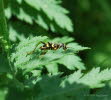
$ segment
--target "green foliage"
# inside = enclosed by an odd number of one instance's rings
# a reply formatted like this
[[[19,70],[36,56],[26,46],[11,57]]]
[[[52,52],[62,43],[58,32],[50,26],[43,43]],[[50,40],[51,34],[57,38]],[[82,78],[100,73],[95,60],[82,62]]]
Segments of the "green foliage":
[[[26,71],[24,72],[29,72],[37,68],[38,69],[43,67],[40,66],[47,66],[46,68],[50,69],[47,67],[51,66],[51,64],[56,66],[56,70],[57,70],[57,66],[55,65],[60,64],[66,65],[65,66],[65,67],[71,70],[74,70],[75,68],[83,70],[84,68],[85,70],[85,67],[83,63],[82,63],[80,58],[74,53],[76,53],[81,50],[88,49],[87,47],[82,47],[79,45],[78,44],[72,42],[72,40],[74,39],[67,37],[60,38],[56,38],[51,42],[58,43],[61,41],[63,42],[61,43],[66,43],[71,42],[73,43],[70,43],[66,45],[70,48],[69,49],[65,51],[63,49],[55,50],[57,51],[52,50],[48,50],[46,54],[42,55],[43,52],[46,52],[44,51],[42,51],[38,48],[40,47],[42,43],[40,43],[41,41],[45,42],[46,40],[46,39],[50,41],[52,40],[47,39],[47,37],[46,36],[42,37],[38,36],[40,37],[35,37],[31,39],[27,39],[19,43],[19,44],[16,49],[16,54],[15,52],[12,56],[12,63],[15,60],[14,66],[15,64],[16,69],[18,68],[24,70]],[[27,54],[29,53],[34,50],[34,49],[37,45],[37,47],[33,54]]]
[[[46,100],[46,98],[49,100],[53,100],[51,99],[58,100],[64,98],[65,100],[69,100],[69,96],[70,98],[70,100],[73,100],[74,96],[75,97],[79,100],[78,96],[82,94],[80,93],[86,93],[81,95],[84,99],[84,100],[88,97],[85,97],[85,95],[90,95],[89,90],[91,89],[100,88],[105,86],[105,82],[111,80],[111,69],[106,69],[102,71],[100,71],[100,68],[94,68],[89,72],[88,72],[85,74],[80,71],[83,70],[85,68],[83,63],[81,63],[81,61],[79,57],[75,55],[78,51],[86,49],[89,49],[86,47],[82,47],[76,43],[72,43],[73,39],[68,37],[58,38],[53,39],[52,41],[54,42],[58,42],[62,41],[64,43],[68,43],[67,46],[72,46],[73,48],[68,49],[70,50],[63,51],[63,49],[58,50],[56,51],[48,50],[46,54],[42,55],[41,56],[42,52],[39,48],[41,45],[40,41],[46,42],[52,40],[48,39],[45,35],[44,37],[38,36],[40,37],[36,37],[29,39],[27,39],[19,43],[19,44],[16,48],[16,53],[12,54],[12,62],[14,62],[14,69],[17,71],[16,74],[17,75],[21,69],[22,71],[22,77],[24,77],[24,79],[23,83],[25,87],[26,88],[30,88],[39,87],[40,91],[37,96],[36,92],[37,90],[36,89],[32,92],[36,93],[32,95],[34,99]],[[65,65],[65,67],[71,70],[75,70],[76,67],[78,70],[67,76],[61,77],[61,75],[63,75],[59,69],[59,67],[64,67],[60,65],[56,65],[59,64],[57,63]],[[46,75],[42,75],[44,68],[46,68],[48,73],[47,72],[48,76]],[[32,52],[35,47],[36,45],[37,47],[34,53],[28,54],[31,50]],[[76,90],[80,91],[81,89],[81,92],[77,94]],[[32,73],[32,76],[30,77],[29,78],[29,73]],[[50,86],[50,90],[49,88]]]
[[[47,98],[49,100],[53,100],[51,99],[57,100],[61,100],[59,99],[64,98],[65,100],[69,100],[68,96],[69,98],[70,96],[70,100],[73,100],[75,96],[77,98],[77,96],[81,95],[83,99],[83,100],[86,98],[83,96],[88,95],[89,95],[89,88],[99,88],[104,86],[106,84],[102,83],[104,82],[111,79],[111,69],[107,70],[109,69],[104,70],[100,72],[100,68],[98,67],[99,68],[95,68],[91,70],[91,71],[84,75],[84,74],[79,71],[76,72],[72,74],[65,78],[61,79],[57,76],[48,76],[50,77],[45,76],[41,79],[40,84],[39,82],[41,88],[41,92],[40,96],[39,96],[35,99],[45,100]],[[84,91],[82,95],[80,93],[78,93],[82,91]],[[77,92],[78,89],[79,91],[79,92]],[[47,88],[51,87],[50,88],[50,89]],[[56,98],[56,99],[53,98],[57,97]],[[78,99],[77,100],[81,99],[80,98]],[[106,77],[107,76],[109,77]],[[54,85],[51,85],[52,84]],[[78,94],[80,95],[77,95]]]
[[[110,0],[92,0],[94,1],[88,0],[74,0],[66,1],[68,0],[63,0],[64,6],[65,7],[70,11],[71,15],[71,17],[75,25],[75,39],[77,39],[82,45],[86,44],[90,47],[92,48],[90,52],[86,52],[83,57],[84,60],[86,65],[91,67],[96,66],[94,67],[101,66],[104,70],[104,68],[111,67],[111,47],[110,45],[111,43],[110,39],[111,35],[111,27],[110,29],[111,23],[111,12],[110,14],[111,9]]]
[[[41,30],[45,29],[46,31],[51,30],[53,32],[60,32],[60,34],[67,33],[68,35],[68,32],[73,32],[73,28],[72,23],[70,19],[67,15],[69,13],[68,10],[67,10],[59,5],[60,4],[59,1],[53,0],[55,1],[49,0],[34,0],[32,3],[32,0],[23,0],[25,1],[21,0],[19,1],[17,0],[10,0],[12,1],[8,2],[7,8],[5,10],[5,14],[8,19],[10,19],[14,16],[21,21],[25,22],[33,27],[32,25],[35,25],[36,22],[36,27],[34,28],[38,28],[38,26],[44,28]],[[16,29],[14,30],[16,31],[20,30],[18,29],[20,28]],[[11,22],[14,22],[12,19]],[[20,34],[19,32],[16,34]],[[22,29],[25,30],[25,29],[26,28]],[[12,33],[11,31],[10,34]]]
[[[38,10],[43,10],[44,14],[45,12],[46,14],[50,20],[54,20],[57,24],[58,25],[62,28],[64,29],[68,29],[67,30],[72,32],[73,31],[72,26],[72,24],[70,20],[65,14],[69,13],[68,12],[67,10],[63,8],[58,5],[57,5],[56,1],[54,2],[50,0],[43,0],[39,1],[41,0],[36,0],[33,2],[30,0],[25,0],[26,2],[27,3],[31,6]],[[43,22],[44,21],[41,22],[40,20],[41,16],[39,16],[39,20],[41,25]],[[51,24],[50,26],[52,26]],[[36,5],[37,4],[39,5]]]
[[[110,36],[111,30],[110,25],[111,27],[110,0],[92,0],[94,1],[86,0],[4,0],[5,12],[5,17],[4,14],[3,3],[0,3],[0,37],[0,100],[82,100],[111,100],[111,67],[110,69],[111,61],[111,41]],[[41,50],[40,47],[44,45],[40,41],[47,43],[47,42],[56,43],[65,43],[67,47],[67,50],[60,48],[56,50]],[[91,47],[91,50],[85,51],[90,48],[82,46],[75,42],[75,40],[81,44]],[[6,25],[5,20],[6,15],[8,26],[9,34],[8,34]],[[73,26],[73,22],[75,26],[75,33],[73,36]],[[7,45],[9,39],[11,42],[11,46]],[[12,48],[6,50],[7,46]]]
[[[81,100],[79,99],[83,98],[83,100],[86,100],[87,97],[90,100],[98,98],[94,96],[90,96],[94,94],[90,94],[90,89],[98,88],[106,86],[105,85],[105,82],[111,79],[111,69],[106,69],[102,71],[101,72],[99,67],[93,69],[89,72],[87,74],[83,74],[80,70],[75,72],[72,74],[66,77],[61,78],[60,75],[53,75],[43,76],[38,79],[37,84],[34,88],[34,90],[30,92],[34,93],[30,95],[33,95],[34,100],[38,99],[39,100],[47,100],[45,99],[52,100],[61,100],[63,97],[66,100],[73,100],[75,97],[76,99],[77,100]],[[103,95],[104,91],[104,87],[102,91],[101,89],[94,95]],[[23,94],[19,94],[19,99],[27,98],[27,97],[23,91]],[[108,91],[106,91],[104,95],[108,95],[109,91],[110,91],[108,87]],[[28,81],[30,81],[29,79]],[[17,92],[16,94],[18,94]],[[110,100],[109,98],[108,100]],[[99,91],[99,94],[98,93]]]

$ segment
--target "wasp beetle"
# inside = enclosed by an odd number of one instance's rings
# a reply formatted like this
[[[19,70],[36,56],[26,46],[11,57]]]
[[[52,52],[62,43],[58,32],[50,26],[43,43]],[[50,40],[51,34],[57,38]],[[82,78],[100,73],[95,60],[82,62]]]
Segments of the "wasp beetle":
[[[65,47],[67,46],[63,43],[59,43],[61,44],[47,42],[47,43],[41,41],[40,43],[42,43],[44,45],[40,47],[40,49],[45,51],[46,50],[56,50],[62,48],[65,50],[69,47]],[[32,51],[26,54],[29,54],[27,55],[34,53],[38,45],[36,45],[36,46],[33,51]]]
[[[44,45],[39,48],[42,50],[56,50],[60,48],[63,48],[65,51],[67,49],[66,45],[63,43],[59,43],[61,44],[46,42],[48,43],[40,42]]]

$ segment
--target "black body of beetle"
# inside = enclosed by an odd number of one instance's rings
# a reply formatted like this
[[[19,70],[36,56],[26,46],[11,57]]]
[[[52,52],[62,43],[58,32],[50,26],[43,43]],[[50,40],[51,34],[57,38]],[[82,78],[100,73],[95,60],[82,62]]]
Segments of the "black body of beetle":
[[[50,43],[49,41],[48,43],[40,42],[43,43],[43,46],[40,47],[41,50],[56,50],[60,48],[63,48],[65,51],[67,49],[66,45],[63,43],[58,44],[54,43]]]

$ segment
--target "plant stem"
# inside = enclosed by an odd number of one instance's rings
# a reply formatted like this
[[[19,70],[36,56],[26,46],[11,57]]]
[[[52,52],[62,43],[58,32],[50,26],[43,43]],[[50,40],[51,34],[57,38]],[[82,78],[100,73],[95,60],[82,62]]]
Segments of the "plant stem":
[[[9,36],[7,26],[5,17],[4,10],[3,0],[0,0],[0,44],[4,50],[7,54],[8,56],[9,54],[10,49],[11,45],[10,47]]]
[[[10,51],[11,47],[9,39],[9,35],[8,31],[5,17],[4,8],[3,0],[0,0],[0,47],[2,48],[2,52],[5,52],[7,56],[7,57],[10,67],[11,70],[14,77],[14,71],[11,64],[10,59]],[[0,51],[1,51],[1,50],[0,49]]]

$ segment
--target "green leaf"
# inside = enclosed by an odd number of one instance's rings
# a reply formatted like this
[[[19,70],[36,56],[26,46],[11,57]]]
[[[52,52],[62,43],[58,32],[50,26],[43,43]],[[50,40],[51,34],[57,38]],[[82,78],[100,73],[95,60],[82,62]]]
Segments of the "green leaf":
[[[5,10],[5,15],[9,20],[11,18],[12,14],[10,7],[7,7]]]
[[[43,16],[38,15],[38,20],[37,18],[36,22],[45,29],[47,30],[48,28],[47,22],[46,24],[45,22],[42,17]]]
[[[17,20],[15,21],[9,21],[9,37],[12,42],[16,42],[17,40],[21,41],[28,38],[29,37],[37,36],[41,34],[41,32],[43,36],[49,33],[46,32],[46,31],[36,25],[32,25],[34,26],[25,23],[21,21]]]
[[[34,23],[33,22],[33,19],[31,17],[28,13],[24,11],[23,7],[19,4],[18,5],[18,1],[20,1],[21,0],[15,1],[17,0],[11,0],[9,3],[8,9],[9,9],[11,14],[15,16],[22,21],[24,21],[30,24]],[[6,15],[7,17],[7,13],[6,11]]]
[[[71,70],[75,70],[75,68],[83,70],[84,68],[85,70],[85,67],[83,63],[82,63],[80,58],[74,54],[74,53],[73,49],[64,51],[63,48],[56,50],[50,50],[46,51],[46,54],[45,51],[44,50],[42,51],[38,48],[43,45],[39,42],[43,41],[47,41],[45,40],[49,41],[48,40],[46,36],[42,37],[38,36],[40,37],[35,37],[31,39],[26,39],[21,42],[20,43],[16,48],[16,53],[13,53],[12,58],[12,62],[15,58],[15,60],[14,64],[16,69],[20,69],[25,70],[24,73],[29,72],[37,68],[39,69],[40,67],[40,69],[44,66],[46,66],[47,70],[52,73],[53,71],[54,73],[58,71],[58,69],[56,66],[54,70],[54,68],[54,66],[58,64],[58,63],[61,64],[66,65],[64,66]],[[57,40],[57,41],[61,40],[61,41],[63,40],[64,42],[68,42],[72,41],[72,38],[64,37],[60,39],[61,38],[58,38],[53,41]],[[53,70],[49,70],[49,68],[50,64],[54,65],[52,69],[53,69]],[[34,50],[34,49],[36,50],[32,53],[29,52],[32,52]],[[64,39],[68,38],[67,39],[67,40]],[[45,54],[43,54],[44,52]]]
[[[29,25],[33,25],[34,23],[34,22],[42,28],[46,30],[47,32],[49,29],[53,32],[55,32],[61,34],[68,34],[68,32],[66,31],[72,32],[73,30],[72,22],[71,21],[67,15],[65,15],[69,12],[64,8],[63,8],[58,4],[60,4],[59,1],[53,0],[55,1],[49,0],[34,0],[36,1],[28,0],[24,0],[26,1],[20,0],[10,0],[12,1],[8,2],[8,6],[5,10],[5,14],[8,19],[11,19],[13,14],[15,16],[21,21],[23,21],[29,24]],[[48,5],[48,9],[46,9],[45,10],[44,5]],[[12,22],[14,21],[12,20],[11,20]],[[38,28],[37,26],[36,28]]]
[[[51,64],[47,64],[46,67],[49,73],[57,74],[59,70],[58,69],[58,65],[55,63],[49,63]]]
[[[69,100],[69,96],[70,98],[70,100],[74,100],[75,97],[77,99],[75,100],[80,100],[82,96],[83,100],[86,100],[87,96],[92,94],[89,93],[89,89],[96,88],[104,87],[107,81],[111,80],[111,69],[107,69],[103,70],[100,72],[100,68],[98,67],[99,68],[94,68],[89,72],[86,74],[81,73],[81,71],[80,70],[75,72],[72,74],[64,78],[60,78],[60,75],[47,76],[43,76],[39,82],[39,83],[41,90],[40,94],[34,99],[45,100],[46,100],[46,97],[49,100],[60,100],[60,98],[64,98],[65,100]],[[108,77],[105,77],[106,76]]]
[[[32,7],[39,11],[42,10],[52,22],[53,19],[57,24],[58,26],[69,31],[70,32],[72,32],[73,31],[72,24],[71,20],[68,18],[66,14],[69,12],[64,8],[63,8],[57,4],[50,0],[34,0],[32,3],[32,0],[26,0],[24,1]]]
[[[91,49],[88,47],[83,47],[77,43],[69,43],[67,46],[70,48],[74,48],[72,49],[76,52],[88,49]]]
[[[64,100],[69,100],[69,96],[70,98],[70,100],[72,100],[81,93],[81,91],[84,92],[82,91],[86,92],[84,91],[88,89],[82,89],[86,87],[85,86],[74,83],[75,84],[71,84],[67,82],[68,83],[64,84],[63,85],[64,79],[59,77],[59,74],[58,76],[56,75],[53,76],[43,76],[41,80],[39,82],[40,87],[41,91],[39,95],[37,96],[36,96],[35,100],[37,99],[40,100],[46,100],[46,98],[49,100],[60,100],[64,98]],[[77,92],[77,90],[81,90],[80,92]]]
[[[38,46],[40,42],[40,41],[44,41],[48,38],[44,36],[45,37],[42,37],[38,36],[40,37],[36,37],[32,38],[29,42],[29,39],[26,39],[21,42],[16,49],[18,52],[12,54],[12,62],[15,58],[16,60],[15,65],[16,67],[20,67],[20,68],[24,69],[25,65],[29,66],[27,64],[30,59],[32,58],[31,55],[28,55],[29,52],[33,51],[37,44]],[[33,64],[30,60],[29,64],[30,62],[30,65]],[[36,59],[34,60],[33,61],[33,62],[37,60]]]
[[[63,57],[57,62],[64,65],[68,68],[68,69],[73,70],[76,68],[79,69],[84,70],[85,68],[84,64],[82,63],[80,58],[78,56],[74,55],[67,55]]]
[[[92,88],[97,88],[105,86],[104,82],[110,80],[111,80],[111,69],[106,69],[100,72],[100,68],[99,67],[97,68],[93,68],[90,72],[86,74],[79,80],[77,81],[80,83],[87,85]]]

